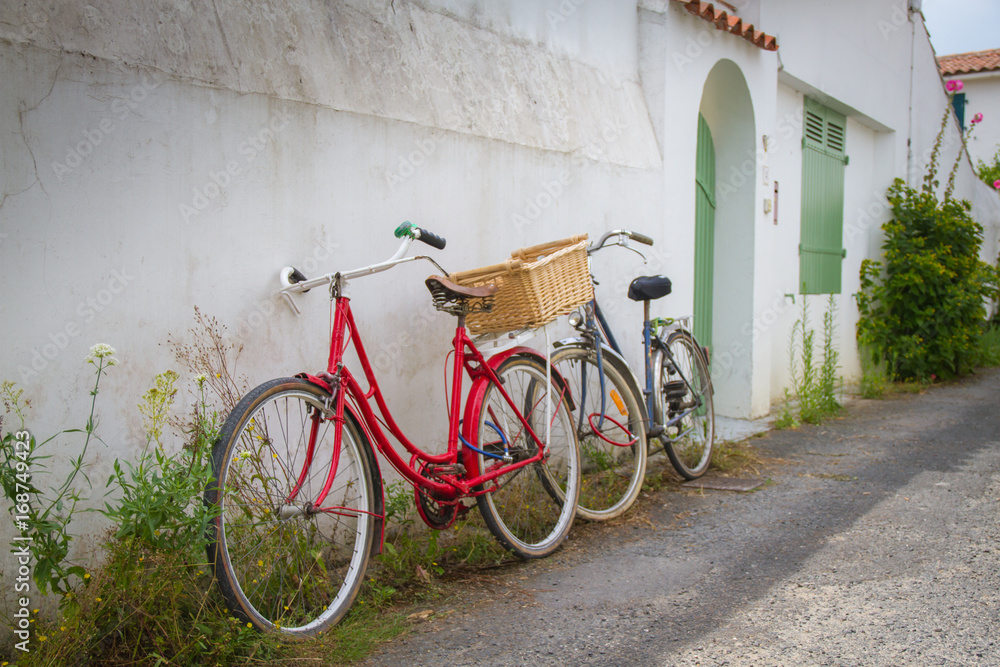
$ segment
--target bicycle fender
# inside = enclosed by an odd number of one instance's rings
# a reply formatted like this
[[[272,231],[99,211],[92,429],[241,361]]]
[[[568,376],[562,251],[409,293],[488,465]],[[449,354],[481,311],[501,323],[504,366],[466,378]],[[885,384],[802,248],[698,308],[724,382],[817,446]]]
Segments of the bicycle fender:
[[[332,393],[332,387],[326,381],[319,377],[308,373],[300,373],[293,376],[300,379],[304,379],[329,393]]]
[[[373,541],[372,550],[373,555],[381,554],[383,550],[385,531],[385,495],[382,475],[378,457],[374,455],[373,439],[364,422],[358,415],[356,410],[350,402],[345,400],[344,405],[346,418],[350,420],[365,439],[363,445],[364,455],[368,457],[374,486],[373,493],[375,505],[374,510],[376,540]],[[303,379],[331,394],[332,389],[329,383],[317,376],[307,373],[295,374],[296,378]]]
[[[479,446],[479,442],[473,440],[478,422],[478,418],[489,381],[488,377],[479,377],[474,382],[471,387],[466,401],[462,424],[462,434],[464,438],[475,446]],[[523,354],[534,358],[539,364],[546,365],[546,357],[534,349],[523,346],[518,346],[499,353],[486,360],[490,367],[495,370],[505,361],[516,354]],[[475,452],[464,446],[461,454],[469,477],[474,477],[480,474],[478,459]],[[566,382],[556,370],[552,368],[552,377],[564,392],[567,388]]]
[[[633,394],[637,397],[640,410],[640,415],[644,423],[648,423],[648,418],[645,393],[631,367],[621,355],[608,345],[602,342],[602,356],[605,360],[610,359],[612,363],[616,365],[617,369],[623,376]],[[593,345],[584,339],[578,337],[563,339],[554,343],[554,348],[574,347],[589,351]]]

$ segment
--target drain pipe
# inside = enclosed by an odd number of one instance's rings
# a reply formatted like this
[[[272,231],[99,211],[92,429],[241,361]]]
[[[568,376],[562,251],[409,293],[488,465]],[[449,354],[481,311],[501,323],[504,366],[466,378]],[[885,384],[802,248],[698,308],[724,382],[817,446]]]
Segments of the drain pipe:
[[[909,8],[908,17],[911,24],[911,43],[910,66],[909,97],[908,124],[907,140],[906,177],[907,184],[912,187],[913,183],[911,181],[913,170],[913,136],[914,122],[913,118],[914,108],[914,77],[916,30],[916,22],[912,14],[921,11],[921,0],[909,0]]]

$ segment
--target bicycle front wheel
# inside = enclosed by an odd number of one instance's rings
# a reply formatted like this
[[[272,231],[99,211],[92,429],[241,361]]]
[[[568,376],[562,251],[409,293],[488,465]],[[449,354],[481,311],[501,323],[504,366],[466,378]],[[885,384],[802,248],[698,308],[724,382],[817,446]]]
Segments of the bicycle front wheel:
[[[233,614],[260,629],[312,637],[340,621],[351,606],[363,582],[375,535],[373,464],[370,446],[352,419],[345,418],[339,454],[333,450],[336,425],[325,408],[330,394],[304,380],[288,378],[262,384],[241,400],[227,420],[213,450],[214,481],[207,490],[205,500],[219,512],[211,524],[209,553],[220,588]],[[326,482],[335,458],[336,468],[328,495],[319,508],[312,506]]]
[[[509,465],[503,458],[516,462],[536,455],[539,447],[517,416],[522,414],[533,432],[544,442],[546,435],[546,416],[549,415],[549,437],[543,460],[514,470],[491,482],[493,489],[477,497],[478,506],[486,524],[500,544],[525,559],[544,557],[553,552],[567,536],[575,515],[580,485],[579,452],[562,386],[553,379],[547,390],[545,362],[532,355],[517,354],[502,362],[496,372],[502,384],[488,383],[482,396],[477,421],[476,443],[484,453],[478,454],[480,470],[484,472],[496,467]],[[501,386],[511,400],[512,405],[503,398]]]
[[[620,368],[618,360],[602,354],[603,382],[598,366],[596,353],[593,347],[570,346],[559,348],[551,357],[553,367],[566,382],[574,409],[572,413],[573,424],[579,443],[581,455],[581,488],[577,513],[587,520],[602,521],[620,516],[633,504],[641,489],[646,467],[647,443],[640,405],[624,375],[629,370]]]
[[[656,378],[654,404],[658,410],[657,423],[666,426],[663,438],[666,451],[677,472],[686,479],[695,479],[703,475],[710,465],[714,440],[714,416],[713,393],[708,362],[702,349],[691,334],[684,330],[676,330],[668,336],[665,349],[658,350],[654,359],[654,378]]]

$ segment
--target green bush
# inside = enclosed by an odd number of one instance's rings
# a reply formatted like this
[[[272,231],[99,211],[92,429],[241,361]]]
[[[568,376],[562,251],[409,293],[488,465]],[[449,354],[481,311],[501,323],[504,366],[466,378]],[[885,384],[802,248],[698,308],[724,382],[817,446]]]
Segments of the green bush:
[[[980,333],[986,316],[985,300],[997,296],[998,271],[978,258],[984,235],[982,228],[970,215],[970,203],[947,197],[940,203],[929,186],[918,192],[897,178],[887,193],[894,217],[882,227],[885,234],[883,261],[865,260],[861,267],[861,288],[857,297],[860,317],[857,328],[859,344],[871,351],[875,362],[884,362],[892,378],[925,380],[958,376],[971,370],[977,359]]]
[[[997,150],[992,159],[992,163],[987,163],[980,159],[977,164],[977,172],[981,180],[992,187],[1000,188],[997,184],[1000,183],[1000,145]]]

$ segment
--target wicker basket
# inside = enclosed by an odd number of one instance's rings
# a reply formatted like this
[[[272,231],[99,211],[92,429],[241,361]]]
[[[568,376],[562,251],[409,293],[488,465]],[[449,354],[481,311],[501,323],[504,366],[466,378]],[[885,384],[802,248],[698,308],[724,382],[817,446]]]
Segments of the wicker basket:
[[[448,279],[463,286],[478,286],[495,283],[499,289],[493,299],[493,306],[490,312],[468,313],[466,324],[472,334],[501,333],[523,328],[540,327],[593,298],[593,288],[589,270],[586,234],[566,239],[518,250],[512,253],[512,258],[501,264],[451,274]]]

